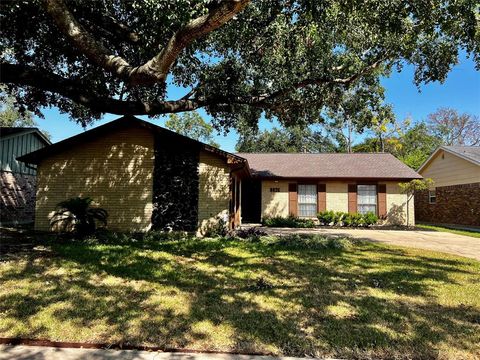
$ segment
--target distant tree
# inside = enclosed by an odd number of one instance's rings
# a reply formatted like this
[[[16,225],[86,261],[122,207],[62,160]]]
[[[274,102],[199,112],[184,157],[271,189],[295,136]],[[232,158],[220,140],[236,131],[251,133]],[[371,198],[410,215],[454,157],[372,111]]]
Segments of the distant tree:
[[[429,115],[427,123],[431,130],[432,134],[439,138],[441,138],[444,145],[480,145],[480,117],[467,113],[459,114],[457,110],[449,108],[441,108]]]
[[[392,153],[407,165],[414,169],[418,169],[421,165],[433,152],[436,148],[442,144],[442,139],[430,133],[426,124],[422,122],[411,127],[400,137],[399,142],[402,146],[397,151]]]
[[[214,128],[202,118],[198,112],[194,111],[188,113],[184,113],[180,115],[171,113],[169,119],[165,123],[165,127],[182,135],[187,136],[193,139],[207,143],[218,148],[219,146],[214,140],[213,136]]]
[[[33,127],[37,126],[37,125],[33,118],[32,113],[25,109],[19,109],[16,105],[16,101],[14,97],[9,95],[2,91],[3,90],[0,86],[0,126],[5,127]]]
[[[321,131],[315,131],[307,127],[296,126],[291,128],[275,128],[271,130],[260,131],[256,133],[252,132],[241,134],[239,141],[237,142],[236,149],[239,152],[260,152],[264,153],[277,152],[304,152],[308,153],[323,152],[331,152],[335,151],[335,146],[327,137],[323,135]]]

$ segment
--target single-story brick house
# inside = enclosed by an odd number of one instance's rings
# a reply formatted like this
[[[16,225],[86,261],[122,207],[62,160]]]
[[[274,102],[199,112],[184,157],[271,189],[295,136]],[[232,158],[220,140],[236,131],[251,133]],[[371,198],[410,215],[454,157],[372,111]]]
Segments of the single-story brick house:
[[[304,217],[314,217],[317,212],[328,210],[356,213],[374,212],[383,219],[385,224],[406,225],[408,212],[410,226],[414,223],[414,200],[410,200],[407,213],[407,195],[401,192],[399,183],[421,178],[421,176],[390,154],[386,153],[322,153],[318,154],[298,153],[237,153],[241,157],[247,159],[252,175],[250,179],[244,179],[243,194],[249,193],[249,197],[243,196],[242,213],[244,220],[255,222],[266,216],[278,216],[285,217],[289,215]]]
[[[431,156],[422,164],[418,171],[424,178],[431,178],[434,182],[434,187],[428,191],[417,192],[415,196],[415,205],[416,221],[440,224],[450,224],[472,226],[480,226],[480,146],[441,146],[433,152]]]
[[[314,216],[318,210],[327,209],[356,212],[371,210],[383,217],[390,223],[406,223],[406,195],[400,193],[398,183],[421,177],[390,154],[232,154],[180,135],[163,128],[130,116],[126,116],[109,123],[23,156],[18,159],[37,166],[37,195],[35,229],[50,230],[49,220],[58,202],[72,197],[89,196],[109,212],[109,228],[121,231],[145,231],[151,229],[204,230],[207,225],[222,218],[233,227],[244,221],[260,220],[261,216],[294,214],[300,216]],[[413,200],[410,213],[413,217]]]

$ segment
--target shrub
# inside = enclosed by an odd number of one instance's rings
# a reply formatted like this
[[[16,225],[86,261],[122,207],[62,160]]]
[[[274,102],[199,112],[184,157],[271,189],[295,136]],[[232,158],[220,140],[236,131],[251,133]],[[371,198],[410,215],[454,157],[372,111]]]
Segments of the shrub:
[[[370,212],[363,215],[358,213],[352,214],[347,213],[343,212],[335,212],[330,210],[330,211],[319,212],[317,216],[321,224],[328,225],[337,225],[342,224],[345,226],[370,226],[378,222],[378,217],[374,213]]]
[[[317,214],[317,217],[321,223],[325,225],[329,225],[330,223],[334,223],[335,217],[335,212],[331,210],[326,210],[328,211],[324,211]]]
[[[81,237],[92,234],[94,233],[97,227],[97,222],[102,223],[105,227],[107,223],[108,214],[106,210],[98,207],[92,207],[93,199],[88,197],[84,198],[76,197],[61,202],[57,204],[57,209],[50,220],[50,226],[65,231],[70,231]]]
[[[346,238],[337,238],[327,237],[317,234],[293,234],[289,235],[268,237],[263,237],[262,241],[268,245],[285,249],[298,250],[322,250],[329,249],[344,250],[352,246],[352,242]]]
[[[210,222],[206,227],[203,234],[206,237],[225,237],[228,233],[228,225],[227,223],[222,217],[218,216],[215,220],[215,221]]]
[[[291,215],[288,217],[264,217],[262,220],[262,225],[269,227],[281,227],[302,228],[311,228],[315,227],[315,222],[311,219],[302,219]]]
[[[366,226],[370,226],[376,224],[378,221],[378,217],[372,212],[368,212],[363,216],[364,218],[364,222]]]
[[[257,239],[261,236],[264,236],[268,234],[262,230],[255,227],[251,227],[253,228],[235,230],[234,236],[244,239],[251,239],[249,240]]]

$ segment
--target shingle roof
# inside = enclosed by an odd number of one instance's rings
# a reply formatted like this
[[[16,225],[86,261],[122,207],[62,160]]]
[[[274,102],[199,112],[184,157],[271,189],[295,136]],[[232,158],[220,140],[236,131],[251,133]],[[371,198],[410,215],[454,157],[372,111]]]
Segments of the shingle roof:
[[[480,146],[443,146],[441,147],[449,151],[465,158],[467,158],[471,160],[480,164]]]
[[[355,153],[351,154],[333,153],[320,153],[316,154],[302,153],[237,153],[237,155],[247,159],[253,176],[263,177],[306,178],[352,178],[375,179],[408,179],[423,178],[419,174],[388,153]]]

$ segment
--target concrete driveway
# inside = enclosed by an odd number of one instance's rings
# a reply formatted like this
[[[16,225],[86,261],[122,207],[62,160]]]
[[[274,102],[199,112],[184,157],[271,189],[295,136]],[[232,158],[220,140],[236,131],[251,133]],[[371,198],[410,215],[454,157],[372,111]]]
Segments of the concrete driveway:
[[[330,229],[326,228],[304,229],[280,228],[261,228],[269,233],[276,234],[301,233],[326,234],[334,236],[343,236],[385,243],[394,245],[418,248],[437,251],[476,259],[480,261],[480,238],[476,238],[472,237],[444,232],[421,230],[393,230],[371,229],[352,229],[348,228],[342,229]]]

